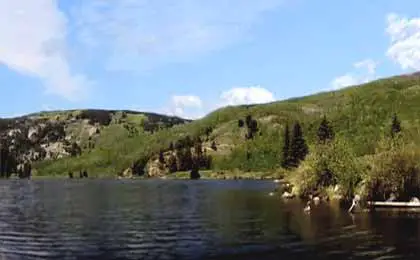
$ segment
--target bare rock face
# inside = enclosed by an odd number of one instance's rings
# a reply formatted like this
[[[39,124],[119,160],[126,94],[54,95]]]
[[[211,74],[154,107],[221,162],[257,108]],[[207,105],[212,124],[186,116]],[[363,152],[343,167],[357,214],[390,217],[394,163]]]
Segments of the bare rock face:
[[[160,163],[158,159],[153,159],[148,162],[147,167],[146,165],[148,177],[161,177],[166,175],[169,173],[167,168],[161,163]]]
[[[126,178],[132,178],[133,176],[133,171],[131,167],[129,168],[128,168],[125,170],[123,172],[121,177]]]
[[[29,128],[27,137],[32,143],[36,143],[39,139],[39,133],[40,127],[38,126],[33,126]]]
[[[45,159],[58,159],[71,155],[69,154],[71,153],[67,152],[66,147],[63,143],[64,142],[56,142],[52,143],[42,144],[41,147],[45,150],[46,154]]]

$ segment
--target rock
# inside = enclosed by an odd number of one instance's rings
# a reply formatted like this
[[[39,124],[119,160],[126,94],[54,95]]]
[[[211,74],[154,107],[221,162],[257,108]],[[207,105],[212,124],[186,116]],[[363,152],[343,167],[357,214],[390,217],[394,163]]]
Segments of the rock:
[[[391,193],[389,199],[388,198],[387,202],[392,202],[396,200],[396,197],[394,193]]]
[[[39,129],[40,131],[39,127],[35,126],[29,128],[27,137],[32,143],[36,143],[39,139]]]
[[[15,137],[23,133],[22,132],[20,129],[13,129],[9,131],[8,134],[9,137]]]
[[[169,172],[167,167],[163,167],[165,166],[161,163],[160,163],[158,159],[153,159],[149,161],[146,166],[147,172],[148,177],[161,177],[167,175]]]
[[[317,196],[316,195],[313,199],[315,205],[318,205],[320,202],[320,198]]]
[[[420,202],[420,200],[416,197],[414,197],[410,199],[410,203],[419,204]]]
[[[89,138],[90,137],[91,137],[96,134],[99,133],[99,129],[96,127],[90,127],[88,131]]]
[[[296,197],[295,196],[295,195],[286,191],[282,194],[282,198],[289,199]]]
[[[133,176],[133,171],[131,167],[129,168],[128,168],[123,172],[121,177],[126,178],[132,178]]]
[[[336,193],[340,190],[340,186],[339,185],[335,185],[334,187],[334,191],[333,189],[334,193]]]

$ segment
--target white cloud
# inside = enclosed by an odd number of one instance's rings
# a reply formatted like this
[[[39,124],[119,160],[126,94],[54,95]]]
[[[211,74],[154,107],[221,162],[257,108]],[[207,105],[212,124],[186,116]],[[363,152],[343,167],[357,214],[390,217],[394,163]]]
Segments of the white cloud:
[[[83,76],[72,74],[69,63],[66,58],[66,20],[64,15],[58,9],[57,2],[53,0],[0,0],[0,64],[2,63],[11,69],[23,74],[36,77],[42,80],[46,88],[47,93],[55,94],[73,100],[80,98],[85,90],[86,81]]]
[[[89,1],[82,1],[72,14],[78,23],[76,27],[79,32],[79,39],[84,45],[107,52],[109,56],[105,58],[109,69],[124,70],[133,70],[149,68],[161,63],[186,61],[214,50],[220,49],[234,42],[245,34],[264,12],[276,8],[283,0],[214,0],[210,1],[206,0],[139,1],[127,0],[110,1],[98,0],[91,0]]]
[[[338,77],[334,79],[331,83],[332,88],[336,90],[344,87],[356,85],[365,83],[375,79],[376,75],[377,62],[376,62],[371,59],[366,59],[361,61],[360,61],[353,64],[354,71]]]
[[[172,96],[171,101],[169,107],[165,109],[165,112],[169,114],[185,118],[193,119],[201,117],[203,115],[202,113],[203,103],[200,97],[193,95],[174,95],[176,96]]]
[[[391,37],[391,43],[386,53],[386,55],[390,58],[395,62],[400,65],[402,69],[409,69],[420,70],[420,17],[412,18],[402,17],[396,14],[392,13],[387,16],[387,21],[388,25],[386,29],[387,34]]]
[[[333,89],[338,89],[349,86],[356,85],[360,82],[359,81],[356,77],[349,74],[348,74],[337,77],[333,80],[331,84]]]
[[[221,101],[221,106],[251,104],[266,103],[271,102],[275,100],[274,94],[268,90],[262,87],[258,86],[254,86],[250,87],[236,87],[222,93],[220,97]]]
[[[271,102],[275,101],[274,94],[262,87],[258,86],[253,86],[251,87],[236,87],[226,91],[222,92],[219,98],[219,101],[211,104],[205,104],[199,96],[193,95],[178,95],[172,96],[170,104],[166,108],[162,110],[162,113],[171,115],[175,115],[184,118],[197,119],[202,117],[211,110],[231,105],[232,106],[248,104],[258,104]]]

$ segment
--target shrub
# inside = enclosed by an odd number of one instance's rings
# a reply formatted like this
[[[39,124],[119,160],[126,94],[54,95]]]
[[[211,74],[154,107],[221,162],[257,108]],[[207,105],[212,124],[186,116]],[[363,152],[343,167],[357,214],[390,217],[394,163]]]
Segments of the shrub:
[[[368,191],[368,198],[372,200],[385,200],[389,198],[392,192],[396,196],[397,200],[406,201],[410,200],[413,196],[420,197],[420,166],[418,159],[420,155],[420,151],[411,144],[404,144],[399,141],[395,142],[391,140],[381,142],[379,153],[372,157],[370,161],[371,170],[371,174],[368,179],[367,183]]]
[[[305,197],[310,193],[315,193],[324,192],[327,188],[339,185],[345,197],[348,198],[353,197],[356,187],[360,184],[366,169],[364,161],[356,157],[354,152],[348,143],[339,139],[323,144],[315,145],[311,147],[310,152],[299,168],[289,174],[289,178],[294,185],[298,188],[300,195]]]

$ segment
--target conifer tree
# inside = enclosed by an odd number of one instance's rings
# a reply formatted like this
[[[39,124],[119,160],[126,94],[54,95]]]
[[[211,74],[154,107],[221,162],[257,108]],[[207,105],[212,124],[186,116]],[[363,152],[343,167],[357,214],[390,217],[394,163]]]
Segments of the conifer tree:
[[[298,121],[294,125],[292,135],[290,154],[290,166],[293,167],[298,167],[301,161],[305,159],[305,158],[308,153],[308,147],[305,141],[303,134],[302,129]]]
[[[392,119],[391,132],[391,136],[394,138],[397,134],[401,132],[402,128],[401,130],[401,124],[396,114],[394,114]]]
[[[211,145],[211,149],[215,151],[217,151],[217,146],[215,141],[213,141]]]
[[[194,149],[193,164],[196,164],[199,169],[203,164],[204,160],[203,155],[202,143],[200,138],[197,138],[194,145]]]
[[[174,173],[177,172],[178,168],[177,170],[177,162],[176,157],[172,154],[171,154],[168,160],[168,165],[169,171],[170,173]]]
[[[164,164],[165,164],[164,152],[161,150],[159,153],[159,163]]]
[[[288,124],[286,124],[284,131],[283,146],[282,153],[282,157],[281,166],[284,168],[289,168],[290,161],[290,133]]]
[[[334,138],[334,134],[333,130],[325,116],[324,115],[323,119],[320,124],[317,135],[318,135],[318,141],[323,144],[324,144],[328,141],[333,139]]]

